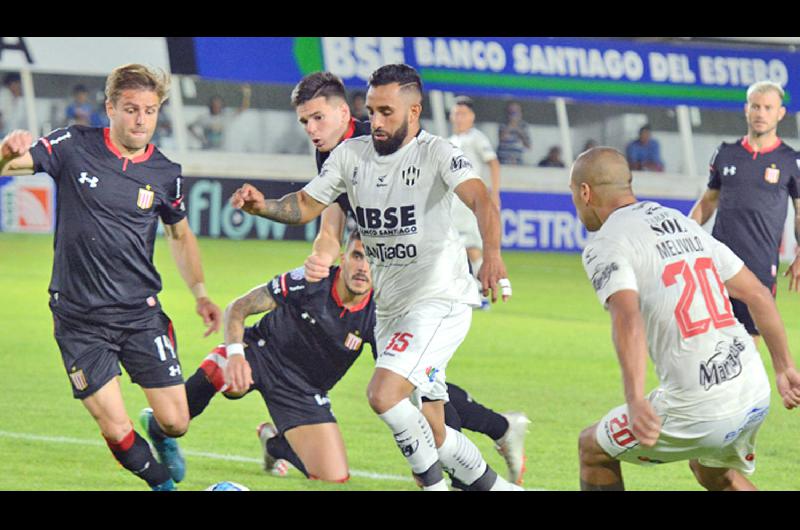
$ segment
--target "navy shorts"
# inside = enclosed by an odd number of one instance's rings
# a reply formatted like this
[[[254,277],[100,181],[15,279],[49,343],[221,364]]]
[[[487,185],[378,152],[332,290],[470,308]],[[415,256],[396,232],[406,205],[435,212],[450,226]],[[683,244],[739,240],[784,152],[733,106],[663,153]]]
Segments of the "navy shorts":
[[[761,336],[754,322],[747,306],[744,302],[734,298],[730,298],[734,314],[738,321],[743,324],[750,335]],[[777,284],[773,278],[768,282],[760,281],[768,288],[774,297],[776,296],[776,290]]]
[[[256,334],[249,327],[245,333],[244,341],[247,345],[245,352],[246,358],[251,367],[254,383],[253,389],[258,390],[261,394],[268,409],[273,422],[281,435],[293,428],[301,426],[336,422],[327,393],[301,389],[294,385],[281,373],[279,368],[272,367],[269,362],[270,353]]]
[[[119,364],[123,366],[133,382],[145,388],[157,388],[184,384],[177,349],[177,345],[172,323],[165,313],[159,310],[142,317],[121,323],[109,323],[84,320],[53,311],[55,337],[61,352],[63,363],[71,381],[74,397],[81,400],[89,397],[113,378],[122,374]]]

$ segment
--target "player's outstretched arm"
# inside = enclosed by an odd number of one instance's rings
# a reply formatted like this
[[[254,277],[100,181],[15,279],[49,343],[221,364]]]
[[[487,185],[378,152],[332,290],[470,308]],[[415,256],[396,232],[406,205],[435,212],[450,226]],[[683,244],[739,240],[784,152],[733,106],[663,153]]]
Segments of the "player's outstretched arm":
[[[329,268],[335,261],[340,252],[343,232],[346,221],[346,215],[338,203],[332,203],[322,212],[319,232],[314,241],[311,255],[307,257],[304,263],[305,277],[308,282],[317,282],[329,276]]]
[[[231,205],[235,208],[241,209],[247,213],[263,217],[286,224],[305,224],[320,215],[327,205],[316,200],[302,190],[288,194],[279,199],[266,199],[260,191],[250,184],[246,183],[234,192],[230,200]]]
[[[645,382],[647,359],[647,345],[644,321],[640,311],[638,292],[631,290],[620,290],[611,295],[607,301],[612,323],[612,337],[621,368],[626,401],[629,410],[633,434],[644,447],[652,447],[657,442],[661,429],[661,421],[650,403],[645,396]]]
[[[800,292],[800,199],[794,199],[793,202],[795,213],[795,236],[798,246],[795,258],[785,272],[784,277],[789,276],[789,290],[792,291]]]
[[[731,297],[738,299],[746,304],[755,323],[769,350],[776,377],[776,384],[779,392],[783,399],[784,406],[789,410],[800,405],[800,376],[797,372],[788,344],[784,326],[776,306],[774,299],[769,291],[745,265],[742,270],[724,283]]]
[[[196,238],[188,224],[188,220],[185,218],[177,223],[170,225],[165,225],[165,232],[170,250],[182,277],[196,298],[196,311],[202,317],[207,329],[204,338],[219,330],[221,323],[221,311],[218,306],[211,301],[206,292],[199,248]]]
[[[251,368],[245,358],[243,342],[244,336],[244,323],[246,318],[251,315],[258,314],[274,309],[276,304],[270,293],[268,284],[263,284],[253,289],[246,294],[236,299],[227,306],[223,318],[227,360],[224,372],[224,377],[227,384],[229,393],[242,394],[246,392],[253,383]]]
[[[490,197],[485,185],[480,179],[473,178],[463,182],[455,188],[455,192],[458,196],[475,214],[483,242],[483,263],[478,273],[478,278],[481,283],[483,293],[486,297],[491,289],[492,303],[497,301],[498,291],[502,290],[502,298],[505,302],[511,295],[511,287],[500,250],[500,221],[499,210]]]
[[[28,131],[20,130],[14,130],[5,137],[0,145],[0,175],[28,175],[33,173],[34,167],[33,159],[30,150],[32,143],[32,136]]]
[[[708,188],[701,197],[695,204],[690,212],[689,217],[701,225],[705,224],[710,218],[717,208],[719,200],[719,190]]]

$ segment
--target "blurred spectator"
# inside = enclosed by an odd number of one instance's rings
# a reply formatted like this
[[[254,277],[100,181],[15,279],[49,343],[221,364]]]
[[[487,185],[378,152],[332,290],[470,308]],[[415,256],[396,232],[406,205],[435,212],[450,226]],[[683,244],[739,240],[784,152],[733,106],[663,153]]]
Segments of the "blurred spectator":
[[[597,141],[593,139],[588,139],[590,140],[587,140],[581,152],[582,153],[599,145]]]
[[[650,126],[646,124],[639,129],[639,138],[629,143],[626,149],[626,156],[632,170],[664,171],[664,166],[660,156],[660,148],[657,140],[653,139]]]
[[[507,104],[506,111],[506,122],[499,127],[499,140],[497,152],[498,158],[501,164],[520,165],[523,163],[523,154],[524,150],[529,149],[531,144],[527,130],[528,125],[522,120],[522,110],[521,105],[517,102],[512,101]]]
[[[541,160],[538,164],[539,167],[565,167],[564,163],[561,159],[561,148],[558,146],[552,146],[549,150],[547,156]]]
[[[0,130],[4,135],[16,129],[28,129],[24,100],[22,93],[22,87],[20,73],[12,72],[6,74],[3,79],[3,86],[0,90]]]
[[[201,116],[189,126],[190,133],[201,142],[203,149],[223,149],[224,145],[224,133],[231,120],[236,117],[249,108],[251,95],[251,87],[248,85],[242,85],[241,89],[242,93],[242,99],[241,106],[232,114],[226,111],[224,101],[222,97],[218,95],[213,95],[208,104],[209,111],[208,115]]]
[[[173,134],[171,120],[169,114],[168,106],[169,100],[167,100],[160,107],[155,131],[151,141],[155,145],[161,149],[173,147],[172,134]]]
[[[352,99],[351,114],[354,118],[358,120],[365,121],[369,119],[365,101],[366,94],[362,91],[358,91],[353,93]]]
[[[89,100],[89,92],[85,85],[79,84],[73,88],[73,101],[67,106],[65,114],[67,126],[72,125],[79,125],[90,126],[92,115],[95,111],[95,106]]]

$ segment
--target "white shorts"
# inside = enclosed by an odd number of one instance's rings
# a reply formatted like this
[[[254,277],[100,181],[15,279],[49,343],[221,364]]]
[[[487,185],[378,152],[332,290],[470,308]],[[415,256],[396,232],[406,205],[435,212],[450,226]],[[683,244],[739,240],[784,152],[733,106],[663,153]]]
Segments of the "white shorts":
[[[468,333],[472,318],[472,308],[468,304],[439,300],[427,300],[415,305],[413,309],[403,316],[391,319],[377,319],[376,334],[378,356],[375,367],[390,370],[409,380],[417,389],[418,394],[432,400],[448,400],[445,378],[447,364]]]
[[[641,447],[630,430],[627,404],[612,409],[599,423],[595,435],[597,442],[608,455],[618,460],[641,465],[657,464],[697,459],[702,466],[735,469],[749,476],[755,469],[755,439],[757,431],[769,412],[770,396],[756,402],[741,413],[725,419],[705,421],[670,416],[668,411],[660,410],[659,403],[660,390],[650,393],[649,399],[662,421],[662,429],[655,446],[648,448]]]
[[[472,210],[457,197],[453,201],[452,211],[453,223],[465,248],[475,248],[482,249],[482,240],[476,217]]]

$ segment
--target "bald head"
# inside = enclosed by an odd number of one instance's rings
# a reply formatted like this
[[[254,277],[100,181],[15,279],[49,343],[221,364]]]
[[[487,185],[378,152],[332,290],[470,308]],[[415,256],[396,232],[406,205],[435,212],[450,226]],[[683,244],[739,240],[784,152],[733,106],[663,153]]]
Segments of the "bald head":
[[[616,149],[605,147],[594,147],[581,154],[574,163],[571,175],[572,181],[576,184],[586,183],[593,187],[607,187],[611,189],[630,190],[632,178],[631,170],[624,155]]]
[[[573,202],[581,220],[590,232],[598,230],[610,213],[618,207],[636,201],[631,188],[632,177],[630,168],[624,155],[615,149],[606,147],[596,147],[583,152],[572,166],[570,187],[573,193]]]

